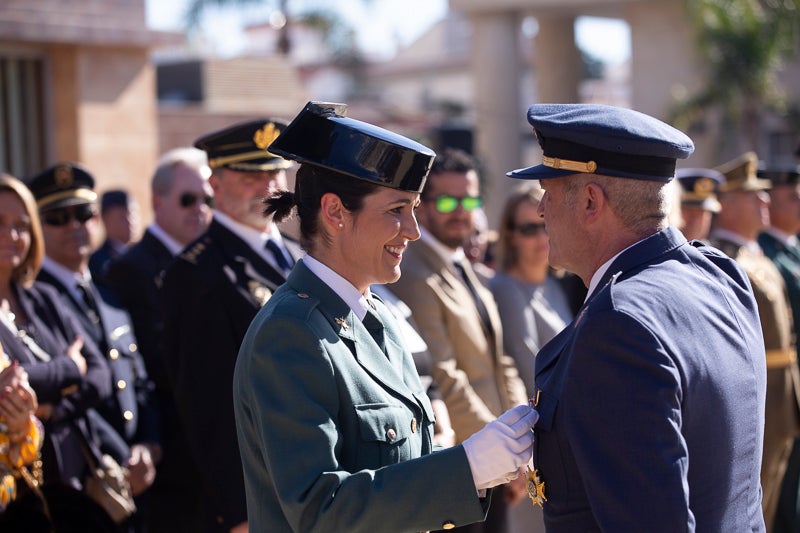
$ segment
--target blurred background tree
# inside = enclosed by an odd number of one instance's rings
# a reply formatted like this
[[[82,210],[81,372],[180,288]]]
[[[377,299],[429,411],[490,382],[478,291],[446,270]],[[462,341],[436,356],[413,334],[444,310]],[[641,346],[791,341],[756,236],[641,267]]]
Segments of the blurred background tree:
[[[769,111],[784,117],[794,113],[791,109],[795,104],[788,100],[778,81],[778,74],[787,58],[797,55],[800,42],[800,0],[686,0],[687,9],[694,27],[699,58],[707,69],[706,85],[701,89],[678,100],[673,108],[672,121],[676,126],[685,130],[706,129],[711,121],[719,122],[719,154],[734,154],[749,150],[758,151],[764,113]]]

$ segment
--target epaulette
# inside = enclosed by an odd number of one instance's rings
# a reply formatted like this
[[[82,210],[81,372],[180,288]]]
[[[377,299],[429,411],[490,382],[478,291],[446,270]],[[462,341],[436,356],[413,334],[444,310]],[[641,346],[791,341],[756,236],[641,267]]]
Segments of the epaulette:
[[[189,248],[185,250],[180,254],[180,258],[184,260],[193,264],[197,264],[197,258],[204,252],[206,248],[206,244],[203,239],[203,241],[199,241]]]

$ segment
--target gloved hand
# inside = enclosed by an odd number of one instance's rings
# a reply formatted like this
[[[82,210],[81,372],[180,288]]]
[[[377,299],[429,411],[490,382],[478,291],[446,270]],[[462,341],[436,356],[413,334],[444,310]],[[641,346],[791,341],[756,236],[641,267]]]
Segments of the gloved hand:
[[[509,410],[464,441],[462,445],[466,454],[477,490],[490,488],[516,478],[520,467],[526,465],[531,458],[533,439],[532,427],[539,418],[538,413],[527,405],[520,405]]]

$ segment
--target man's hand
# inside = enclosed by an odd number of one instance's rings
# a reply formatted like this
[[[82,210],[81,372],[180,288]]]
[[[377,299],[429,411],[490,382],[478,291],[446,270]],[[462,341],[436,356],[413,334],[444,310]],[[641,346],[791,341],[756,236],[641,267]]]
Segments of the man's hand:
[[[128,478],[133,496],[137,496],[151,486],[155,479],[156,471],[149,448],[142,444],[135,444],[131,446],[131,455],[126,464],[128,471]]]

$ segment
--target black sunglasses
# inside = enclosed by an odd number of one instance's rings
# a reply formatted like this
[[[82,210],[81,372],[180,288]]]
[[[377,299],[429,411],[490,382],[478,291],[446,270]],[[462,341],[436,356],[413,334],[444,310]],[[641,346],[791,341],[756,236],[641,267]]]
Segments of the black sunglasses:
[[[213,197],[206,195],[201,196],[194,193],[184,192],[179,197],[179,205],[183,208],[187,208],[192,207],[201,201],[206,205],[213,208]]]
[[[545,224],[541,223],[525,223],[516,225],[512,228],[524,236],[533,236],[546,233]]]
[[[76,220],[80,223],[84,223],[96,215],[97,211],[92,204],[82,204],[75,206],[55,209],[41,213],[41,218],[43,223],[52,226],[66,226],[72,219]]]

